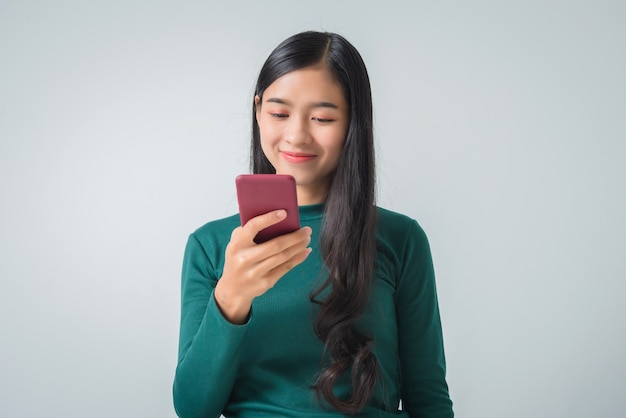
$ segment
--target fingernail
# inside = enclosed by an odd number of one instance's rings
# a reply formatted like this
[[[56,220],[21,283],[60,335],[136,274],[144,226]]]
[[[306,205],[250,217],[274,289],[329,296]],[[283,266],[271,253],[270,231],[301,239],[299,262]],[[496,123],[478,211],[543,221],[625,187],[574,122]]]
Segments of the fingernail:
[[[276,212],[276,216],[279,218],[283,218],[286,217],[286,211],[284,210],[279,210]]]

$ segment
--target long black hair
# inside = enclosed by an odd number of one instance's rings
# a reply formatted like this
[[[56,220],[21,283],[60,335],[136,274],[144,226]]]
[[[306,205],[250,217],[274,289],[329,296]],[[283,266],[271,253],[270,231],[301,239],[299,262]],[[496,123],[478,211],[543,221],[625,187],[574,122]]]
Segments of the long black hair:
[[[372,351],[373,339],[356,328],[356,323],[362,316],[370,295],[376,250],[375,232],[376,224],[372,99],[368,74],[360,54],[345,38],[335,33],[304,32],[286,39],[272,52],[262,67],[257,82],[255,93],[262,101],[264,90],[278,78],[292,71],[323,64],[341,87],[349,107],[349,125],[343,150],[331,182],[324,208],[325,214],[320,239],[321,254],[329,274],[325,282],[311,294],[311,301],[321,306],[313,324],[316,334],[324,344],[329,361],[322,359],[321,371],[313,387],[320,402],[324,401],[344,414],[356,414],[368,404],[377,381],[379,370],[378,363]],[[259,128],[256,121],[256,106],[253,102],[251,161],[252,173],[276,173],[261,149]],[[352,382],[352,394],[346,399],[339,398],[332,392],[337,379],[348,372]],[[327,289],[329,290],[322,301],[318,298]]]

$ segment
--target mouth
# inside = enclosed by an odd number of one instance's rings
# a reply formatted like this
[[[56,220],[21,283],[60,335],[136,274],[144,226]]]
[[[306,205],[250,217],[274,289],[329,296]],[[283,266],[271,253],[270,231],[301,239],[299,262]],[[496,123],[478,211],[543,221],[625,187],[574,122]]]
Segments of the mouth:
[[[314,154],[296,152],[280,151],[280,153],[284,159],[288,162],[293,163],[302,163],[307,162],[315,158],[317,156]]]

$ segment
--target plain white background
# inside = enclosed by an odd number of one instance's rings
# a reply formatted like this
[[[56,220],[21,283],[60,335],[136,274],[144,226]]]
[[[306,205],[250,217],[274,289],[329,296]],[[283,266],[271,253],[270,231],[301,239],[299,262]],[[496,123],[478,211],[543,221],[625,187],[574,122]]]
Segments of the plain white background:
[[[181,258],[187,235],[204,222],[235,213],[234,176],[247,171],[250,110],[255,77],[266,56],[284,38],[306,29],[339,31],[361,51],[370,71],[375,105],[380,205],[416,217],[430,237],[436,267],[449,370],[448,378],[457,416],[466,418],[579,417],[618,417],[624,414],[626,256],[626,125],[626,5],[623,1],[576,0],[393,2],[344,1],[274,2],[0,0],[0,416],[10,417],[173,417],[171,386],[176,362]]]

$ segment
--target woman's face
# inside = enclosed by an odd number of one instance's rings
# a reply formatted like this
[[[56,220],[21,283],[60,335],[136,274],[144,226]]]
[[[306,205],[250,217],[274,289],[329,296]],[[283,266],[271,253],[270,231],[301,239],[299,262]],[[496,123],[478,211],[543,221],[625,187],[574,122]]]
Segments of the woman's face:
[[[263,100],[255,96],[256,110],[256,119],[259,127],[262,150],[278,174],[290,174],[296,179],[299,205],[320,203],[325,200],[334,170],[337,166],[344,144],[349,123],[349,110],[341,88],[333,79],[326,68],[322,66],[313,66],[287,73],[273,82],[263,93]]]

